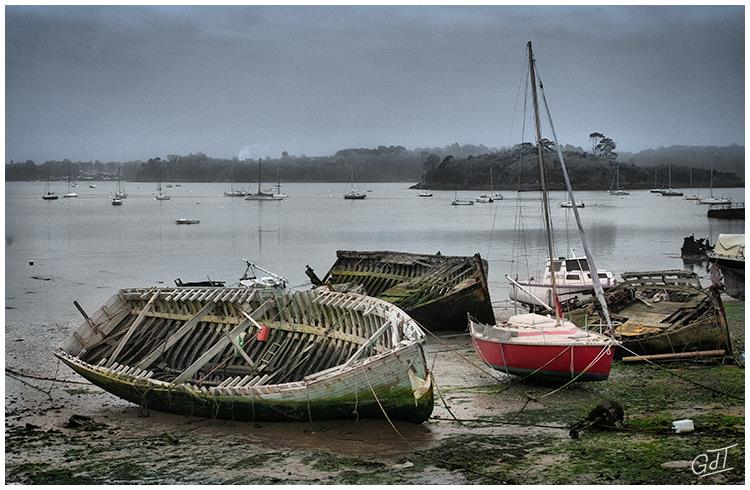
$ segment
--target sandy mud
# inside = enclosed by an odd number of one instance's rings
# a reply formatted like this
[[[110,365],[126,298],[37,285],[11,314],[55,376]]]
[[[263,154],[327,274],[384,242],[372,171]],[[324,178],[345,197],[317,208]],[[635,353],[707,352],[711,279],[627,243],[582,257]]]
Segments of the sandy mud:
[[[302,423],[249,423],[179,416],[146,410],[119,399],[82,380],[56,361],[50,351],[70,330],[72,325],[39,325],[16,323],[6,325],[6,361],[5,478],[7,483],[298,483],[447,484],[486,483],[744,483],[744,369],[733,365],[674,364],[667,366],[674,373],[738,398],[727,396],[699,387],[656,367],[615,364],[609,381],[578,384],[547,396],[555,387],[526,385],[484,368],[472,349],[469,334],[458,332],[428,339],[429,358],[439,390],[432,419],[421,425],[381,420],[317,421]],[[626,409],[627,430],[586,430],[575,441],[568,436],[569,426],[582,418],[602,400],[615,400]],[[693,472],[695,458],[709,450],[735,445],[727,450],[727,471],[701,478]],[[744,353],[744,302],[726,301],[737,353]],[[692,418],[696,431],[677,435],[670,428],[672,420]]]

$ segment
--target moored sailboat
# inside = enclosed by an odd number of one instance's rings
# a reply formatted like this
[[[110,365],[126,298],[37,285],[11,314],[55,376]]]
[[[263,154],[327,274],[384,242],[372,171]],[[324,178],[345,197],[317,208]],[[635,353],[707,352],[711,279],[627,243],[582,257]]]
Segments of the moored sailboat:
[[[224,195],[230,197],[243,197],[247,194],[244,190],[240,189],[234,189],[234,177],[235,161],[233,160],[231,165],[230,180],[230,190],[224,192]]]
[[[662,196],[670,197],[674,197],[683,196],[682,192],[671,188],[671,163],[668,167],[668,185],[667,189],[660,190]]]
[[[279,201],[284,199],[284,196],[278,195],[271,192],[265,192],[261,190],[262,170],[262,161],[259,157],[258,162],[258,189],[256,193],[246,193],[244,198],[245,200],[260,201]]]
[[[554,316],[534,314],[519,314],[495,325],[485,325],[469,317],[469,327],[475,349],[484,362],[498,371],[534,380],[543,379],[560,379],[572,381],[590,381],[607,379],[614,354],[615,342],[607,336],[581,329],[564,318],[558,295],[556,276],[553,272],[550,277],[554,308],[539,300]],[[537,145],[537,159],[541,188],[546,243],[550,267],[555,263],[549,200],[546,181],[537,90],[537,75],[531,42],[527,44],[529,77],[531,86]],[[601,299],[603,294],[596,267],[586,241],[562,154],[551,119],[541,83],[539,83],[566,185],[587,257],[596,296]]]
[[[79,197],[79,194],[73,191],[71,191],[71,165],[69,161],[68,166],[68,173],[67,180],[68,188],[68,192],[63,195],[63,198],[75,198]]]
[[[157,159],[159,162],[159,181],[157,187],[158,195],[154,199],[160,201],[170,200],[172,196],[166,195],[168,194],[162,192],[162,168],[161,161],[158,157]]]
[[[629,195],[630,193],[624,189],[620,188],[619,177],[619,162],[615,162],[615,173],[614,186],[611,186],[609,193],[612,195]]]
[[[45,183],[44,191],[42,195],[42,200],[57,200],[59,196],[55,192],[50,190],[50,174],[49,163],[48,166],[48,172],[47,179]]]
[[[699,204],[718,205],[730,205],[732,201],[730,199],[722,197],[715,197],[713,192],[714,168],[714,164],[712,160],[710,176],[710,198],[699,199]]]
[[[367,198],[366,193],[361,192],[354,183],[353,162],[350,165],[350,190],[343,195],[344,199],[351,200],[363,200]]]

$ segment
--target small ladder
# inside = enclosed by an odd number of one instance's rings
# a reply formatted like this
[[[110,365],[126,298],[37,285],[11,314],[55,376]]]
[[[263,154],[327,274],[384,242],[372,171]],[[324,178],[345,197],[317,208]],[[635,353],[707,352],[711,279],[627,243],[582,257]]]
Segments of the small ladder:
[[[258,371],[262,371],[272,362],[275,357],[282,349],[286,342],[283,344],[277,342],[273,342],[270,346],[263,354],[260,359],[258,365]]]

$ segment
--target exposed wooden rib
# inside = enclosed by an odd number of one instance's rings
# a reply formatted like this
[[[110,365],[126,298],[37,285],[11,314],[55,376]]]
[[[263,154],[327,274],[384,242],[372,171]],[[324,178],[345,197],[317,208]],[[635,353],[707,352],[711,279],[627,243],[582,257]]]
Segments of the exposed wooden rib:
[[[208,303],[202,308],[191,318],[162,344],[156,348],[136,365],[141,369],[146,369],[159,357],[173,346],[185,335],[193,329],[204,316],[215,308],[216,304],[214,303]]]
[[[375,332],[369,340],[356,351],[354,355],[353,355],[343,364],[342,368],[348,367],[350,365],[355,361],[371,346],[387,331],[391,324],[390,319],[380,327],[377,332]]]
[[[224,337],[210,348],[173,381],[173,384],[179,384],[189,379],[209,361],[225,349],[230,341],[228,338]],[[273,304],[272,300],[268,300],[259,307],[251,314],[250,317],[238,325],[226,336],[232,339],[243,332],[254,323],[254,319],[263,316]]]
[[[145,314],[153,304],[158,296],[158,292],[154,292],[146,305],[141,313],[136,319],[130,327],[124,337],[121,339],[112,355],[109,360],[109,366],[113,363],[137,327],[141,324],[145,317]]]
[[[257,366],[244,350],[243,348],[236,339],[236,336],[232,336],[227,333],[226,336],[246,362],[254,369],[257,369]]]

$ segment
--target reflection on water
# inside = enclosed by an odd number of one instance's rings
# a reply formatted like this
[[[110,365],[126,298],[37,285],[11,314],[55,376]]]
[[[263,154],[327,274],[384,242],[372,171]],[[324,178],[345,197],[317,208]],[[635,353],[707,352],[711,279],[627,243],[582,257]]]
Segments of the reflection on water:
[[[345,184],[287,184],[288,201],[259,202],[223,196],[226,184],[190,183],[171,189],[171,201],[154,201],[150,185],[128,186],[129,196],[122,207],[110,206],[108,182],[93,189],[82,189],[77,200],[41,201],[42,183],[6,183],[6,291],[7,317],[14,321],[60,322],[78,318],[71,301],[77,298],[86,309],[94,310],[118,288],[161,284],[170,285],[177,276],[187,281],[209,277],[232,284],[245,269],[240,257],[245,257],[289,279],[291,285],[310,284],[303,272],[306,264],[323,273],[334,263],[336,250],[393,250],[470,256],[478,251],[490,262],[488,280],[494,301],[507,299],[508,289],[504,275],[519,269],[522,260],[540,269],[546,254],[540,216],[540,203],[528,192],[519,201],[511,191],[499,202],[462,207],[450,205],[454,192],[435,190],[433,198],[421,198],[405,184],[362,184],[373,191],[365,201],[344,201]],[[713,244],[720,233],[744,233],[744,222],[707,220],[705,207],[680,199],[670,199],[643,191],[635,191],[629,196],[611,196],[605,192],[580,192],[575,195],[587,204],[580,212],[598,266],[619,273],[624,271],[683,268],[679,249],[685,235],[709,236]],[[552,210],[558,256],[583,252],[571,210],[560,208],[558,202],[566,199],[562,192],[551,192]],[[178,226],[175,218],[200,218],[199,225]],[[744,189],[724,189],[722,193],[741,201]],[[38,281],[30,276],[52,277],[52,281]],[[513,231],[523,224],[523,235]]]

